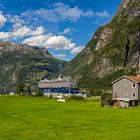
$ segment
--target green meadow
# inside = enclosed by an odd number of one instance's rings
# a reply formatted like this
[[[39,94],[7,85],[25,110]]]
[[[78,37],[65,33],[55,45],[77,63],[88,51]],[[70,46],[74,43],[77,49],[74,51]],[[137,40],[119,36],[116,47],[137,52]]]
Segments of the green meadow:
[[[58,102],[55,100],[45,98],[31,97],[18,97],[14,96],[12,97],[4,96],[0,96],[0,140],[133,140],[140,140],[140,107],[138,107],[127,109],[118,109],[110,107],[103,107],[105,108],[100,107],[100,101],[95,100],[87,101],[69,101],[64,103]]]

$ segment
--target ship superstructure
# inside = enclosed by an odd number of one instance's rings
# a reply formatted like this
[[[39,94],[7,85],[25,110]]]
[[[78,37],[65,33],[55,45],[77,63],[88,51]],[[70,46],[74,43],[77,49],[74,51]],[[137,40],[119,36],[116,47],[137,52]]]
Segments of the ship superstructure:
[[[42,92],[47,92],[52,93],[50,92],[55,93],[79,93],[79,89],[78,89],[76,80],[75,80],[70,77],[64,77],[60,76],[56,79],[48,80],[46,79],[42,80],[39,82],[39,86],[38,86],[40,90],[44,91]]]

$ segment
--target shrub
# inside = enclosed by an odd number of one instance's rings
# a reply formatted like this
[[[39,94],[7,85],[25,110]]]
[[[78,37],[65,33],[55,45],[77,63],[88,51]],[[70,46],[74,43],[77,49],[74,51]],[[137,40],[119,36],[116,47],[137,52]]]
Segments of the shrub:
[[[30,97],[31,93],[31,86],[29,86],[31,85],[27,86],[27,93]]]
[[[113,105],[112,96],[112,94],[104,93],[101,95],[101,107],[112,105]]]
[[[79,96],[73,95],[69,97],[69,100],[84,100],[84,97],[83,96]]]
[[[21,92],[23,94],[25,90],[25,88],[24,90],[25,86],[24,83],[18,83],[17,85],[16,94],[19,94],[20,96]]]
[[[44,94],[43,91],[38,91],[35,96],[40,96],[41,98]]]
[[[98,89],[90,89],[89,94],[93,96],[101,96],[102,92],[102,90]]]

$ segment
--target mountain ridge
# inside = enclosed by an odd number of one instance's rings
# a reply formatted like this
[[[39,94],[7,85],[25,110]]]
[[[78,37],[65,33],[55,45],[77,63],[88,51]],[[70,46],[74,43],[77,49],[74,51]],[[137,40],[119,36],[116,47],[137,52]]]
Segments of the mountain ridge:
[[[137,51],[140,46],[137,45],[140,40],[140,36],[138,40],[137,39],[137,34],[139,34],[140,30],[140,4],[139,0],[123,0],[116,14],[111,21],[98,29],[97,30],[94,34],[92,38],[88,43],[81,53],[78,54],[75,58],[71,60],[69,64],[65,69],[63,73],[65,75],[69,75],[74,77],[78,80],[79,84],[80,87],[85,88],[89,88],[93,87],[98,88],[107,88],[111,87],[111,81],[112,81],[116,78],[125,74],[136,74],[137,68]]]
[[[37,81],[45,77],[48,77],[57,72],[62,71],[63,68],[66,63],[65,61],[56,59],[44,48],[40,48],[35,46],[31,46],[23,44],[18,44],[7,42],[0,42],[0,88],[4,88],[10,87],[15,88],[17,84],[17,83],[22,82],[29,83],[37,85]]]

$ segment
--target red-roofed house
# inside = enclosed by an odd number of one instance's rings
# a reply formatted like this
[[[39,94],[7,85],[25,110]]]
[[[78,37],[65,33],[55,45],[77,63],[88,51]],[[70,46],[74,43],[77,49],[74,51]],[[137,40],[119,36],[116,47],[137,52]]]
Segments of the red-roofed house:
[[[112,82],[113,86],[113,96],[114,106],[117,107],[125,108],[132,107],[138,105],[138,103],[140,96],[140,76],[123,76],[121,77],[116,80]]]

